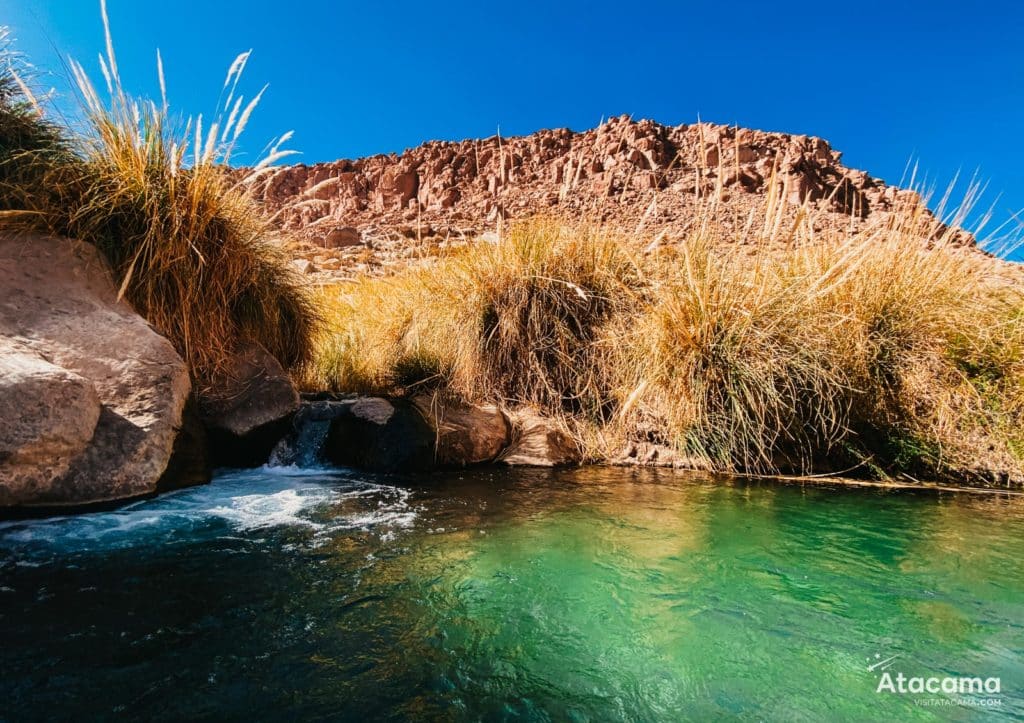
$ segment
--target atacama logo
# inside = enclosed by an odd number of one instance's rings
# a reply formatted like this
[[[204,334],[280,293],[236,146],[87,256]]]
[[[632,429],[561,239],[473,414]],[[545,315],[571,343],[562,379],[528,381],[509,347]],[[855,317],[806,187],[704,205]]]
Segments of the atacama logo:
[[[1001,681],[1000,677],[960,676],[907,676],[901,671],[889,672],[900,656],[896,655],[885,657],[877,653],[872,658],[868,658],[867,671],[878,674],[876,693],[905,694],[944,694],[951,697],[914,699],[918,705],[958,705],[995,706],[1000,704],[1000,698],[991,697],[1001,692]]]

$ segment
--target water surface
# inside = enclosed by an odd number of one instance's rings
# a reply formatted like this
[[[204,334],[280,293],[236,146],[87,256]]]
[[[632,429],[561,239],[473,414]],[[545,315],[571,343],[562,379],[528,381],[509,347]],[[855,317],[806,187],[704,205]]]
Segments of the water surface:
[[[286,468],[224,473],[212,484],[107,512],[68,518],[0,523],[0,719],[37,718],[559,720],[1024,720],[1024,498],[812,487],[710,479],[673,472],[589,469],[556,472],[488,470],[414,479]],[[892,675],[1000,677],[1001,691],[991,708],[957,696],[875,693],[879,674],[867,667],[894,655]]]

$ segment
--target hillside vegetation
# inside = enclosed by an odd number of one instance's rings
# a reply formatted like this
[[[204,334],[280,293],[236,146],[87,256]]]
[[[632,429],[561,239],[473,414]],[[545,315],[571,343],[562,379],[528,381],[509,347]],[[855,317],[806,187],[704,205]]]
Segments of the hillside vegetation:
[[[728,239],[697,233],[677,244],[649,247],[614,231],[541,219],[514,225],[498,243],[478,242],[423,268],[323,288],[321,297],[330,317],[307,385],[378,394],[430,389],[460,400],[531,406],[564,420],[591,461],[615,459],[633,442],[661,445],[689,464],[725,471],[806,472],[852,468],[863,473],[1020,482],[1024,435],[1024,296],[1003,262],[953,242],[951,229],[924,243],[919,218],[910,215],[853,233],[831,232],[806,245],[790,230],[774,228],[770,244],[731,245]]]

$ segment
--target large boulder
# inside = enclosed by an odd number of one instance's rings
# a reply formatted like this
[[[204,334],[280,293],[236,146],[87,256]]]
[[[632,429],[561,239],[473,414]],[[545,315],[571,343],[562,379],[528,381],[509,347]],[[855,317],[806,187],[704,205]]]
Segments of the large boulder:
[[[511,413],[513,428],[513,441],[501,457],[501,461],[510,465],[537,466],[564,466],[578,463],[581,458],[578,446],[567,432],[553,420],[543,416],[533,410],[524,408]]]
[[[62,239],[27,237],[0,239],[0,463],[0,507],[77,505],[125,499],[153,493],[168,467],[191,386],[186,365],[169,342],[154,331],[129,305],[119,300],[107,266],[93,247]]]
[[[300,399],[296,386],[289,375],[269,352],[256,342],[242,345],[215,376],[201,402],[202,419],[209,429],[216,463],[231,466],[257,466],[266,462],[274,445],[287,431],[291,416],[299,409]]]
[[[507,447],[511,438],[511,427],[507,418],[500,408],[493,404],[475,405],[451,402],[432,395],[417,395],[412,401],[434,429],[436,440],[436,461],[440,466],[464,466],[492,461]]]

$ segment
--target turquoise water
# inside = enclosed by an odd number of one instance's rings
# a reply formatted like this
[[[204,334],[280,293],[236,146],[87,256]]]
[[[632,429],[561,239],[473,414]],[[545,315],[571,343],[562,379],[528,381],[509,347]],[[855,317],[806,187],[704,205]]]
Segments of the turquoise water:
[[[555,472],[493,470],[418,478],[370,477],[353,473],[268,469],[224,474],[212,484],[107,512],[71,518],[0,523],[0,719],[54,718],[420,720],[1024,720],[1024,498],[815,487],[721,480],[670,472],[588,469]],[[876,692],[880,672],[867,667],[891,657],[891,675],[999,677],[1000,693],[970,696]]]

